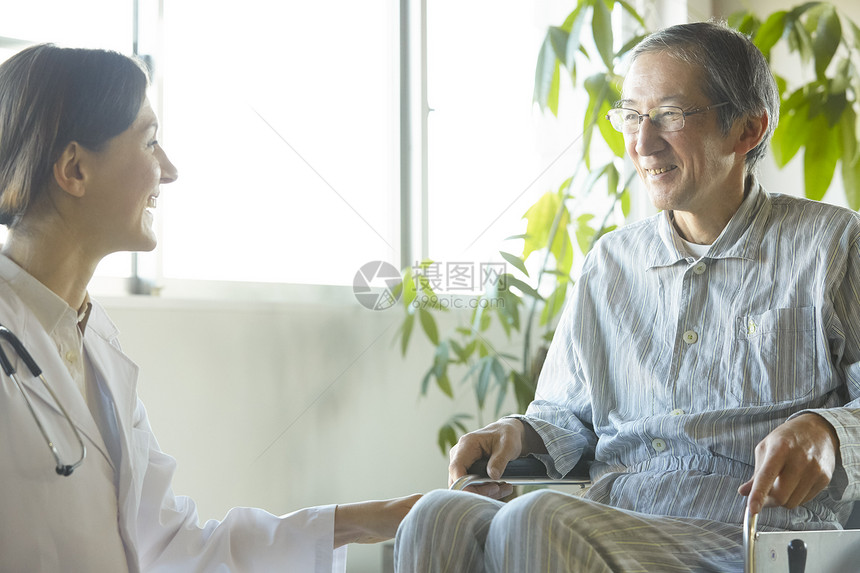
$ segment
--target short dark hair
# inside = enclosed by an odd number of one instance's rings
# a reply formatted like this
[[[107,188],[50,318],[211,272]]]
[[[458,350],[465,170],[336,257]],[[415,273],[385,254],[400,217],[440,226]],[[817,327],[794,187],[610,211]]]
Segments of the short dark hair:
[[[716,110],[723,133],[727,134],[736,120],[765,111],[769,118],[768,128],[761,142],[746,154],[745,164],[747,172],[752,172],[766,152],[772,134],[778,123],[780,99],[775,80],[766,59],[749,37],[729,27],[724,21],[710,21],[671,26],[650,35],[634,48],[632,55],[633,60],[645,53],[661,52],[688,63],[698,66],[702,72],[702,91],[714,104],[726,101],[730,104]]]
[[[107,50],[63,48],[50,44],[41,44],[24,49],[0,65],[0,224],[14,226],[39,193],[45,189],[52,175],[52,167],[68,144],[74,141],[91,150],[98,151],[112,138],[126,130],[134,122],[144,101],[149,80],[147,72],[139,61],[119,53]]]

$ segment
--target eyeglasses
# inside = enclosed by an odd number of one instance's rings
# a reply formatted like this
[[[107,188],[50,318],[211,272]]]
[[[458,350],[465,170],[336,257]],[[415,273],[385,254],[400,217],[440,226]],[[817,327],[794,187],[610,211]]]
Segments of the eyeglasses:
[[[644,118],[648,117],[653,125],[658,131],[669,132],[681,130],[685,125],[685,117],[701,113],[729,104],[729,101],[684,112],[682,108],[674,106],[660,106],[652,109],[645,114],[641,114],[635,110],[624,108],[612,108],[605,117],[609,120],[613,128],[622,133],[629,134],[637,133]]]
[[[86,447],[80,434],[66,410],[59,401],[56,395],[48,384],[40,368],[18,338],[4,326],[0,324],[0,339],[4,340],[9,343],[15,352],[26,365],[33,376],[39,379],[59,408],[72,430],[79,444],[81,451],[78,461],[72,464],[64,464],[61,460],[56,447],[48,435],[18,377],[15,368],[8,358],[5,352],[0,345],[0,366],[16,385],[24,398],[29,410],[50,450],[56,462],[56,473],[62,476],[70,476],[74,470],[82,464],[86,456]]]

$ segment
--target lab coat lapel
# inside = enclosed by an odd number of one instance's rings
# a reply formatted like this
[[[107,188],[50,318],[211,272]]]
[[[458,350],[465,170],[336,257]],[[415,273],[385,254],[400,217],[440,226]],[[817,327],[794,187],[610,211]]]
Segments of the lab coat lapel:
[[[94,305],[89,328],[93,328],[90,336],[85,337],[84,343],[100,386],[108,393],[112,399],[119,435],[122,460],[120,475],[121,491],[124,480],[128,478],[131,446],[129,440],[134,424],[134,412],[137,400],[136,392],[139,368],[112,342],[118,334],[114,325],[109,321],[101,308]]]
[[[43,376],[76,427],[110,462],[110,457],[101,435],[80,391],[63,363],[52,340],[35,321],[26,321],[21,326],[18,335],[26,348],[42,370]],[[17,369],[20,382],[30,394],[32,400],[34,395],[57,414],[62,419],[53,426],[64,432],[69,432],[62,410],[40,380],[32,375],[24,363],[16,357],[12,361]],[[66,463],[73,461],[69,456],[78,454],[76,449],[71,453],[61,450],[60,453]]]

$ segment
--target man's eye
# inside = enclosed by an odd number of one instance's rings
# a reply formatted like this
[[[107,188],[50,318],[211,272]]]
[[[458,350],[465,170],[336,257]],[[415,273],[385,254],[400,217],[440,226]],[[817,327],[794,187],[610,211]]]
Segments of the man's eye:
[[[634,112],[626,112],[622,115],[622,119],[626,122],[634,121],[638,121],[638,114]]]

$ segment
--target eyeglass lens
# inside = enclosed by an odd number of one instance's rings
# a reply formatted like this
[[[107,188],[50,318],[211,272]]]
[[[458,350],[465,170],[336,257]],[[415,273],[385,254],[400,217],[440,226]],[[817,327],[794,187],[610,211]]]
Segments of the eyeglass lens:
[[[676,131],[684,128],[684,113],[681,108],[672,106],[661,106],[651,110],[646,114],[640,114],[634,110],[622,108],[617,108],[610,110],[607,116],[615,129],[623,133],[637,133],[645,116],[649,117],[653,126],[660,131]]]

